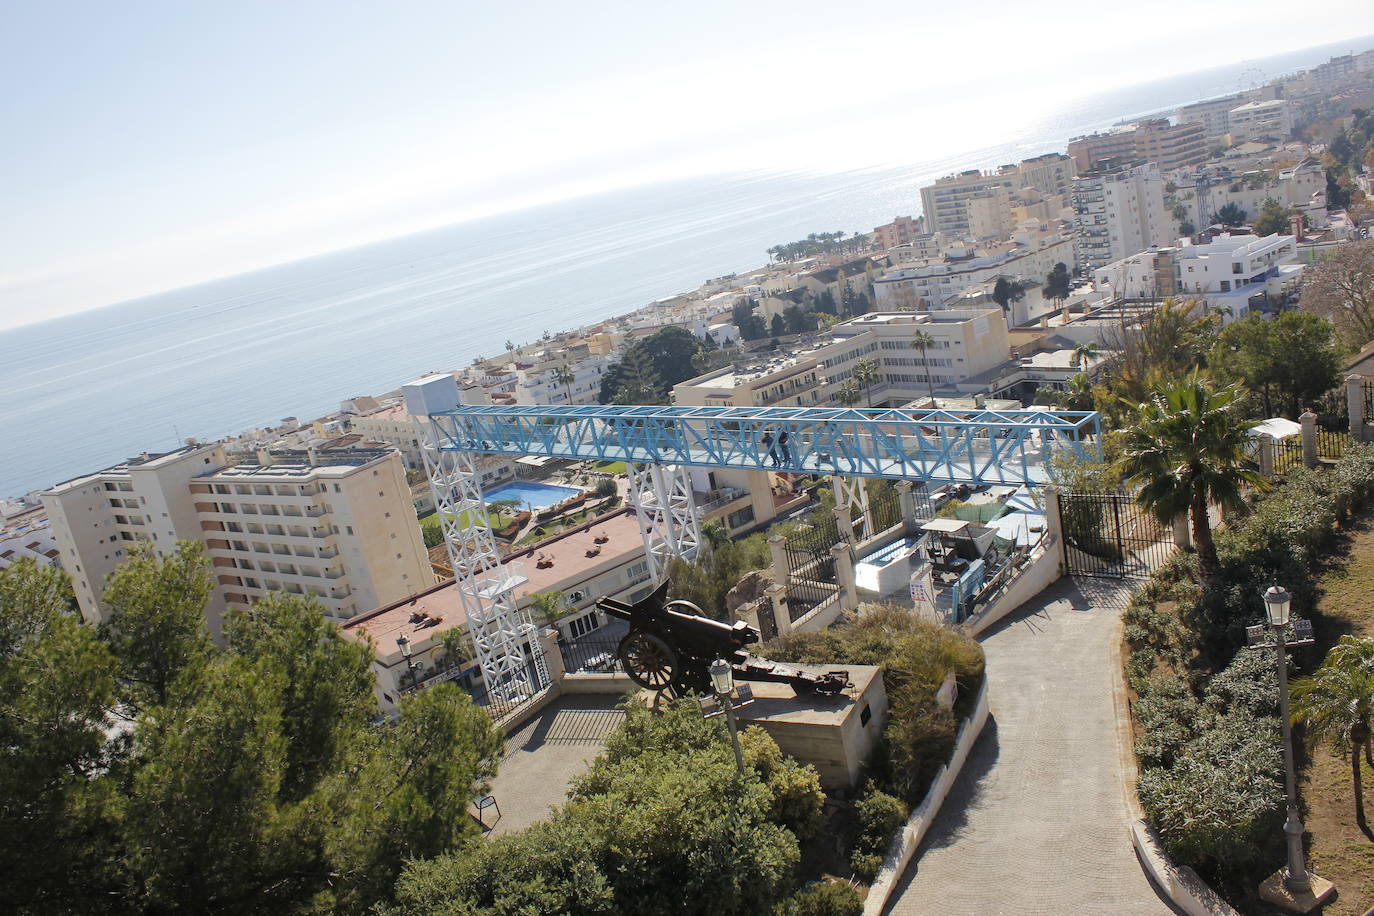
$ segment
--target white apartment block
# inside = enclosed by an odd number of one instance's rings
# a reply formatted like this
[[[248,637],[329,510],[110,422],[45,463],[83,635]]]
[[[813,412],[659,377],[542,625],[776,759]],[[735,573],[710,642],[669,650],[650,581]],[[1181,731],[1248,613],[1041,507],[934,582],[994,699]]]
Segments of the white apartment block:
[[[1098,287],[1109,286],[1116,296],[1139,299],[1172,296],[1201,300],[1210,308],[1220,308],[1225,324],[1250,312],[1250,301],[1260,294],[1277,294],[1295,285],[1303,267],[1297,260],[1296,238],[1289,235],[1273,235],[1261,238],[1250,234],[1220,234],[1206,244],[1163,248],[1146,251],[1104,266],[1093,273]]]
[[[1301,209],[1309,226],[1322,227],[1326,225],[1326,175],[1319,162],[1310,156],[1293,166],[1269,172],[1262,182],[1249,181],[1255,173],[1237,174],[1233,171],[1202,170],[1176,173],[1173,177],[1176,187],[1174,199],[1185,205],[1196,228],[1201,228],[1211,224],[1213,215],[1229,204],[1234,204],[1251,220],[1258,216],[1265,202],[1272,198],[1283,206]]]
[[[1034,188],[1047,195],[1067,195],[1071,192],[1072,180],[1077,173],[1077,165],[1071,156],[1061,153],[1048,153],[1011,165],[1004,165],[998,169],[998,175],[1011,180],[1016,189]]]
[[[276,590],[315,595],[333,618],[344,619],[361,609],[408,594],[433,582],[399,453],[332,454],[325,465],[311,465],[304,456],[280,461],[262,452],[260,464],[229,465],[222,446],[189,445],[163,455],[148,455],[59,485],[42,494],[65,569],[70,575],[82,615],[92,622],[105,619],[109,611],[102,601],[106,580],[136,542],[148,543],[159,556],[173,552],[179,540],[204,540],[216,577],[216,587],[206,613],[213,632],[218,633],[223,613]]]
[[[1229,132],[1233,145],[1261,138],[1285,140],[1292,134],[1294,126],[1293,104],[1284,98],[1265,101],[1252,101],[1236,107],[1228,113]]]
[[[1136,165],[1127,167],[1089,172],[1075,178],[1072,199],[1076,223],[1076,261],[1080,268],[1093,269],[1154,246],[1163,246],[1172,242],[1173,222],[1164,200],[1164,182],[1157,168],[1151,165]]]
[[[515,398],[520,404],[598,404],[602,376],[610,362],[606,357],[590,354],[584,346],[567,351],[549,353],[530,361],[520,360],[512,367],[516,377]],[[558,380],[559,371],[566,367],[572,377],[567,386]]]
[[[40,505],[9,515],[0,526],[0,570],[6,569],[23,559],[29,559],[41,566],[60,566],[60,550],[45,511]]]

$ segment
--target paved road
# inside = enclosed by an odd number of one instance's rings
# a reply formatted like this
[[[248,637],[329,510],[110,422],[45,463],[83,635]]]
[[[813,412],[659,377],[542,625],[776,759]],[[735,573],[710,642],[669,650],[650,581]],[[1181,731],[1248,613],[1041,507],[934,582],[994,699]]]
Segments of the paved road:
[[[1167,914],[1176,912],[1155,890],[1138,863],[1127,832],[1129,820],[1113,700],[1117,622],[1129,590],[1113,580],[1081,581],[1061,580],[982,637],[988,661],[991,715],[959,778],[898,887],[887,910],[893,916],[916,914]]]

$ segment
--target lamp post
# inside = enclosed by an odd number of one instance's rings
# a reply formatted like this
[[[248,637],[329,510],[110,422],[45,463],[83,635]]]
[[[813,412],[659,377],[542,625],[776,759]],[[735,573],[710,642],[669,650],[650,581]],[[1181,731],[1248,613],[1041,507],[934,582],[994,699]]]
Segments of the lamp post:
[[[412,680],[412,689],[414,689],[418,682],[417,671],[423,667],[422,663],[413,660],[412,655],[413,651],[409,639],[404,634],[397,638],[396,643],[402,654],[408,672],[411,676]]]
[[[1247,646],[1252,649],[1276,649],[1287,806],[1287,816],[1283,827],[1287,849],[1287,867],[1282,876],[1288,899],[1270,901],[1307,912],[1334,890],[1330,882],[1315,878],[1322,886],[1319,892],[1314,891],[1313,878],[1306,870],[1302,843],[1304,828],[1299,818],[1289,708],[1289,697],[1287,673],[1287,647],[1313,643],[1310,621],[1291,619],[1291,594],[1285,589],[1274,584],[1263,593],[1268,627],[1274,631],[1274,642],[1265,642],[1265,626],[1247,627]],[[1287,629],[1291,621],[1298,637],[1290,642],[1287,638]],[[1265,888],[1279,876],[1275,875],[1261,886],[1261,897],[1266,897]]]
[[[723,708],[732,744],[738,772],[741,778],[744,774],[744,763],[738,736],[732,699],[734,688],[733,669],[724,659],[718,658],[710,664],[709,673],[714,691]]]
[[[1288,873],[1285,883],[1292,892],[1303,893],[1310,891],[1310,883],[1305,868],[1302,844],[1303,826],[1299,818],[1297,805],[1295,771],[1292,748],[1287,676],[1286,629],[1290,621],[1291,596],[1287,590],[1276,585],[1269,588],[1264,594],[1269,625],[1275,630],[1280,704],[1287,801],[1287,817],[1283,828],[1286,835],[1288,855]]]

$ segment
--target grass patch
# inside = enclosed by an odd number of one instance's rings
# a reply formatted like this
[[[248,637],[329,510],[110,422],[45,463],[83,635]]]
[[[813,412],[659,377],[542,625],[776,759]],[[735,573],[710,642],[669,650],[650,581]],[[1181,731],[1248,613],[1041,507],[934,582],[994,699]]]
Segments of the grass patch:
[[[1358,916],[1374,905],[1374,845],[1355,824],[1349,759],[1324,746],[1298,749],[1301,767],[1299,786],[1303,821],[1309,835],[1309,869],[1338,885],[1338,897],[1322,911],[1329,916]],[[1319,579],[1320,598],[1314,618],[1315,645],[1295,658],[1304,674],[1315,668],[1341,635],[1350,634],[1363,638],[1374,637],[1374,607],[1369,600],[1374,591],[1374,515],[1366,512],[1352,528],[1344,562],[1327,569]],[[1374,807],[1371,771],[1365,767],[1365,807]]]
[[[490,514],[482,513],[462,512],[459,517],[459,523],[461,527],[466,528],[478,524],[489,524],[494,523],[498,528],[505,521],[491,519]],[[432,512],[418,519],[423,531],[430,530],[440,531],[441,527],[438,512]]]
[[[626,461],[613,461],[611,462],[600,462],[594,467],[597,472],[612,474],[626,474],[628,469]]]

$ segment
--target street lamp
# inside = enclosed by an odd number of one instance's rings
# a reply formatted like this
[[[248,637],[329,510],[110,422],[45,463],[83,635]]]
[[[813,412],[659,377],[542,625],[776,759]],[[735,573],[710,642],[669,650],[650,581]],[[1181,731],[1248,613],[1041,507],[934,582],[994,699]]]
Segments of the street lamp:
[[[708,667],[714,693],[723,707],[732,744],[738,772],[741,778],[744,774],[744,764],[736,726],[732,695],[734,691],[733,667],[723,659],[718,658]]]
[[[1287,647],[1312,643],[1311,622],[1307,620],[1291,621],[1291,594],[1276,584],[1263,592],[1268,626],[1274,631],[1274,642],[1265,642],[1265,626],[1247,627],[1247,646],[1252,649],[1276,649],[1287,806],[1287,816],[1283,829],[1286,839],[1288,862],[1282,877],[1290,899],[1286,901],[1271,900],[1289,906],[1297,904],[1300,910],[1305,912],[1315,906],[1312,876],[1305,869],[1302,841],[1304,830],[1298,814],[1295,771],[1292,747],[1287,672]],[[1317,878],[1322,887],[1318,900],[1330,894],[1334,889],[1330,883]],[[1287,629],[1292,621],[1297,639],[1288,642]],[[1278,875],[1272,877],[1261,886],[1261,897],[1267,887]]]
[[[422,663],[413,660],[412,655],[413,651],[411,647],[410,640],[404,635],[400,635],[396,641],[397,645],[401,652],[408,672],[411,676],[414,687],[418,680],[417,672],[423,667]]]

